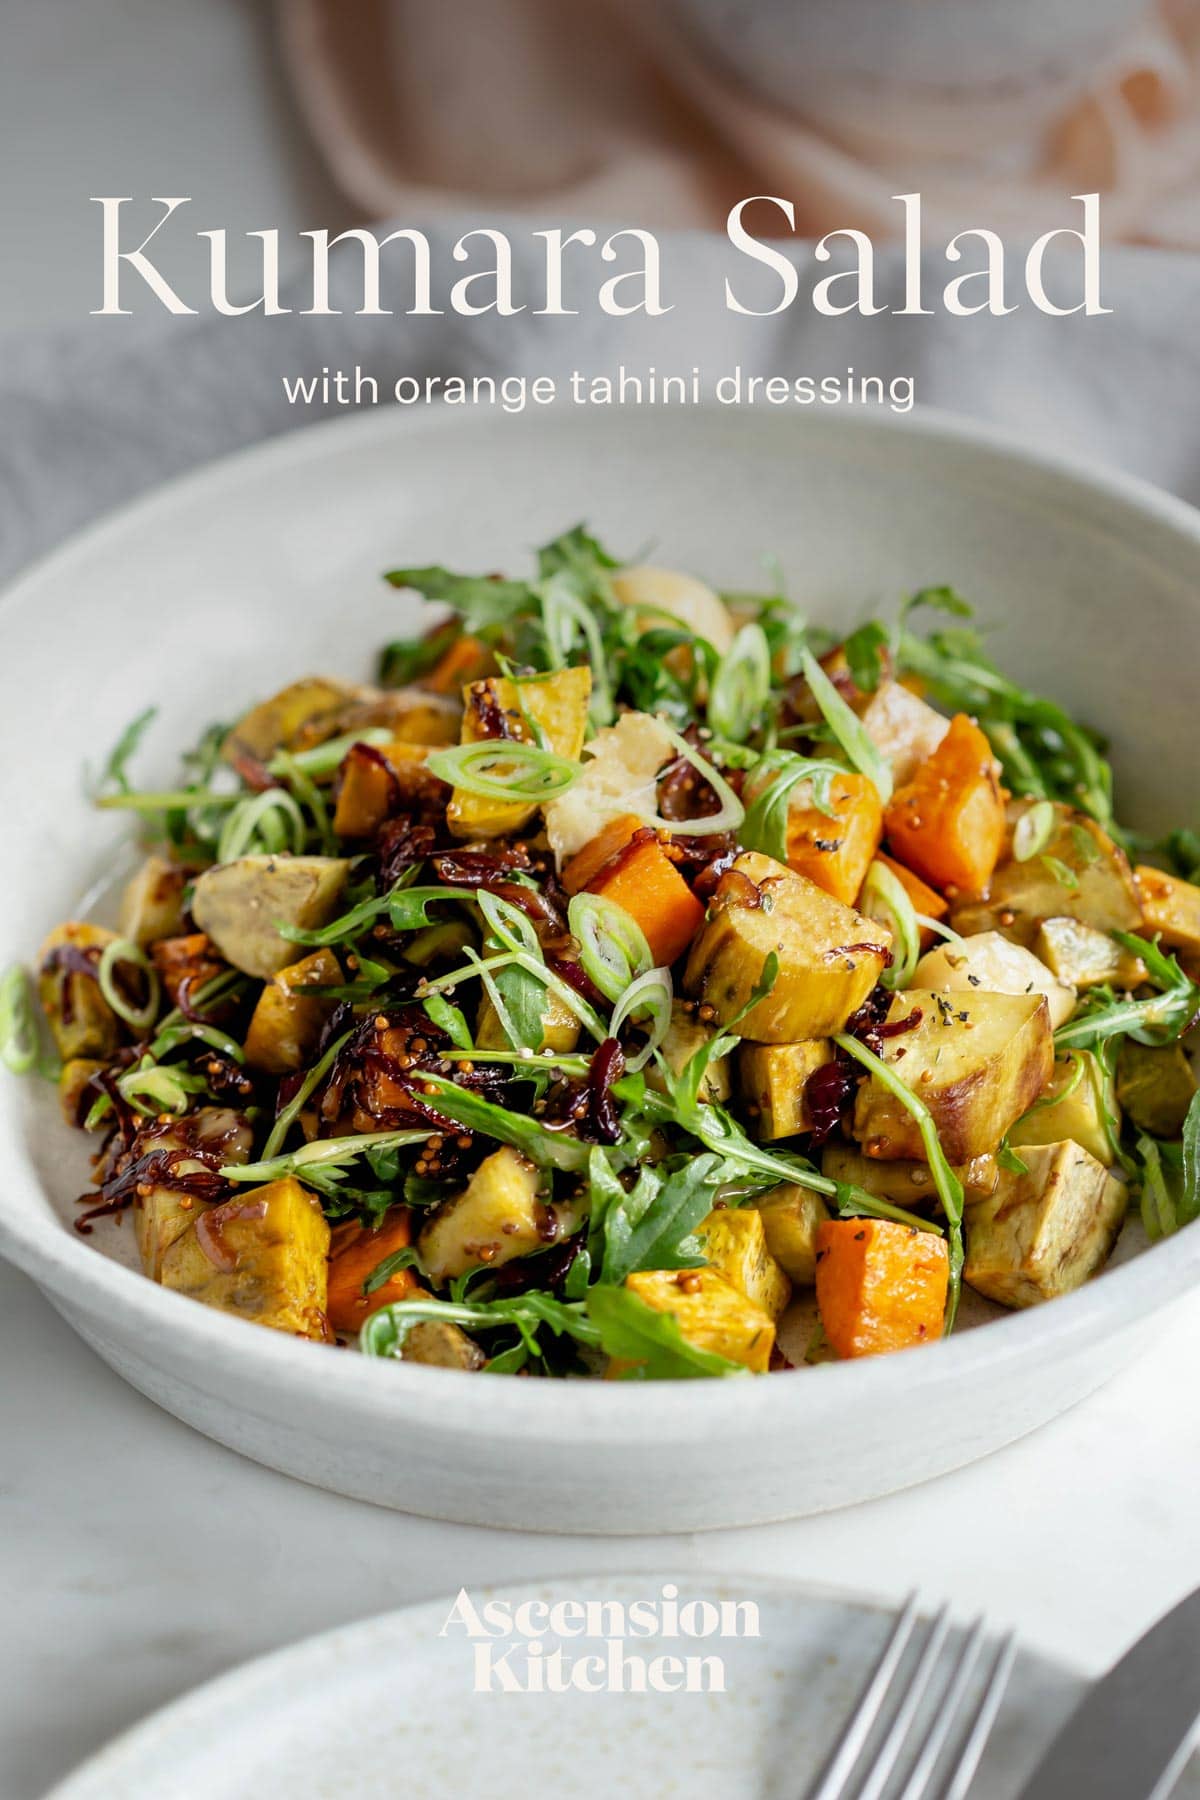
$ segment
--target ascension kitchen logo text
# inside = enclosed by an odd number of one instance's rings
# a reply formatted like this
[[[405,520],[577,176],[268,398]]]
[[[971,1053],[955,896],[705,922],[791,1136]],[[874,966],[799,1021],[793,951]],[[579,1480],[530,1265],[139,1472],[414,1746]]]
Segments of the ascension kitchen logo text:
[[[485,1599],[478,1606],[465,1588],[460,1589],[439,1634],[445,1638],[460,1635],[472,1645],[472,1688],[479,1693],[697,1693],[726,1692],[724,1659],[717,1651],[692,1646],[761,1635],[758,1606],[750,1600],[680,1599],[678,1587],[668,1582],[655,1597],[632,1601],[604,1600]]]

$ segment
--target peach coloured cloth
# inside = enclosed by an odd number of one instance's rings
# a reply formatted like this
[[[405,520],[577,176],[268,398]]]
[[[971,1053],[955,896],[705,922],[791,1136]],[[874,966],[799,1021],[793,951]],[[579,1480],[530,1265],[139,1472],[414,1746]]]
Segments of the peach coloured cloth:
[[[835,130],[765,98],[695,37],[665,0],[277,0],[285,60],[309,127],[339,185],[364,216],[428,216],[445,211],[525,211],[549,220],[615,219],[651,226],[720,226],[735,198],[764,193],[790,197],[804,235],[852,224],[884,237],[898,226],[893,193],[921,190],[928,223],[945,231],[985,223],[1001,229],[1040,224],[1064,194],[1101,190],[1108,237],[1200,249],[1200,0],[1150,0],[1095,64],[1059,72],[1048,106],[1044,68],[1027,93],[1009,91],[982,144],[975,111],[959,97],[939,112],[937,98],[896,83],[838,110]]]

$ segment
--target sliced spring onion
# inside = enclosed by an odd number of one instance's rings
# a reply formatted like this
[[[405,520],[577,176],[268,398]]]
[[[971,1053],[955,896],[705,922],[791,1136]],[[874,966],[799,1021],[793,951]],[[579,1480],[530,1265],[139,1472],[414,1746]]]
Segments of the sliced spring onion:
[[[579,763],[527,744],[495,739],[488,739],[430,752],[425,765],[435,775],[460,790],[484,798],[522,805],[541,805],[567,792],[583,771]]]
[[[647,1029],[649,1033],[647,1044],[626,1062],[629,1073],[636,1073],[646,1066],[654,1052],[661,1046],[671,1023],[673,992],[669,971],[662,968],[652,968],[630,984],[619,1001],[613,1013],[608,1034],[617,1038],[626,1022],[633,1022]]]
[[[349,751],[359,744],[381,746],[391,741],[393,733],[382,727],[372,727],[363,730],[338,736],[306,750],[293,752],[279,751],[266,765],[268,772],[279,777],[289,778],[295,768],[310,777],[334,773]]]
[[[145,1030],[152,1024],[157,1014],[161,997],[161,986],[157,972],[150,960],[137,944],[128,939],[118,938],[106,945],[99,962],[97,976],[100,992],[109,1009],[136,1031]],[[116,982],[116,969],[119,964],[130,964],[141,972],[146,982],[146,999],[141,1007],[134,1006],[121,993]]]
[[[810,651],[805,648],[801,658],[802,669],[814,698],[828,726],[852,765],[872,782],[885,804],[892,796],[893,782],[890,768],[868,735],[860,720],[842,697]]]
[[[0,1060],[12,1073],[20,1075],[32,1072],[38,1064],[40,1047],[32,984],[25,967],[14,963],[0,978]]]
[[[224,791],[198,787],[155,792],[143,791],[121,792],[98,796],[94,803],[97,808],[107,810],[127,810],[150,813],[187,810],[202,808],[235,807],[243,803],[245,796],[243,791]]]
[[[838,1034],[833,1038],[838,1047],[861,1064],[899,1100],[917,1124],[936,1190],[948,1224],[949,1285],[945,1330],[947,1334],[952,1330],[959,1300],[964,1253],[962,1225],[964,1200],[962,1184],[946,1159],[933,1118],[925,1104],[891,1067],[858,1040],[845,1034]]]
[[[523,910],[501,897],[480,888],[474,897],[490,931],[503,949],[516,953],[521,951],[540,958],[541,954],[539,941],[531,920]]]
[[[218,863],[232,862],[255,847],[273,855],[289,851],[297,855],[303,852],[307,839],[308,828],[296,799],[284,788],[272,788],[244,800],[227,818],[218,841],[216,855]]]
[[[711,835],[739,830],[745,817],[745,809],[735,793],[713,765],[707,760],[677,731],[660,716],[656,717],[660,728],[671,741],[679,755],[683,756],[712,788],[721,804],[718,813],[686,821],[687,836]],[[681,831],[680,822],[657,817],[646,822],[652,826],[674,832]]]
[[[295,798],[311,812],[324,854],[336,854],[338,846],[325,797],[315,783],[311,775],[288,752],[280,752],[274,760],[282,766],[282,775],[288,782]]]
[[[552,662],[556,668],[566,667],[575,639],[574,626],[587,646],[587,661],[592,673],[592,685],[589,703],[589,717],[595,727],[611,724],[615,713],[611,681],[600,627],[594,612],[572,591],[569,582],[558,576],[549,579],[536,590],[541,603],[545,636]]]
[[[789,819],[794,790],[803,782],[811,783],[812,805],[832,817],[831,785],[834,779],[847,773],[840,765],[830,760],[808,759],[784,749],[776,749],[763,756],[750,772],[746,785],[747,809],[739,834],[741,845],[783,862],[787,862]]]
[[[1053,835],[1056,821],[1056,809],[1050,800],[1039,800],[1020,816],[1014,829],[1012,849],[1013,859],[1018,862],[1028,862],[1045,850]]]
[[[295,1123],[311,1095],[332,1066],[338,1054],[347,1042],[352,1033],[346,1032],[331,1044],[323,1056],[309,1071],[289,1103],[281,1110],[263,1147],[263,1159],[268,1162],[277,1157],[293,1124]]]
[[[942,922],[930,916],[919,913],[914,913],[915,920],[919,927],[951,942],[963,942],[962,935]]]
[[[337,1138],[315,1139],[284,1155],[266,1156],[256,1164],[224,1164],[221,1173],[227,1180],[237,1183],[270,1182],[292,1176],[303,1181],[307,1173],[314,1181],[323,1172],[341,1172],[345,1165],[370,1152],[379,1152],[427,1142],[429,1129],[388,1131]]]
[[[118,1078],[117,1085],[123,1097],[140,1111],[153,1115],[165,1112],[180,1116],[187,1112],[192,1095],[203,1091],[206,1085],[203,1078],[176,1066],[148,1064],[127,1071]]]
[[[719,664],[711,685],[707,711],[708,723],[717,734],[740,743],[760,725],[771,690],[771,656],[766,636],[760,624],[748,623],[740,628]]]
[[[568,909],[568,927],[580,946],[580,962],[592,982],[609,1001],[617,1002],[635,979],[653,969],[654,959],[642,930],[625,908],[600,895],[582,892],[571,897]]]
[[[881,977],[883,984],[892,990],[910,986],[920,955],[920,932],[916,913],[909,895],[891,869],[877,859],[870,867],[858,903],[858,909],[867,916],[888,926],[892,932],[894,960]]]

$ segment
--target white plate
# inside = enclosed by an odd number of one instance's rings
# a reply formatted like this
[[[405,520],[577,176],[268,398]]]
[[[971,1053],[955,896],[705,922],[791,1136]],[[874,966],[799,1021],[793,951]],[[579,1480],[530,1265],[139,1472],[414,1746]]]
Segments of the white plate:
[[[693,1664],[695,1691],[476,1691],[475,1645],[457,1623],[447,1628],[455,1597],[404,1609],[307,1640],[207,1684],[124,1735],[48,1796],[50,1800],[273,1800],[302,1794],[312,1800],[386,1800],[403,1793],[434,1800],[483,1791],[493,1800],[559,1793],[577,1800],[608,1800],[611,1795],[720,1797],[724,1800],[799,1800],[831,1748],[891,1630],[895,1616],[870,1603],[756,1578],[615,1576],[558,1581],[534,1588],[473,1591],[469,1599],[480,1614],[487,1603],[574,1603],[569,1637],[541,1630],[543,1667],[561,1649],[564,1671],[581,1668],[586,1682],[609,1680],[610,1632],[623,1616],[608,1611],[594,1636],[582,1610],[588,1605],[620,1607],[627,1622],[637,1602],[661,1608],[663,1587],[675,1588],[677,1606],[751,1603],[728,1616],[745,1635],[616,1637],[627,1672],[616,1678],[633,1690],[635,1658],[648,1672],[657,1658],[720,1658],[724,1691],[713,1691],[716,1675]],[[1058,1664],[1021,1651],[970,1800],[1012,1800],[1083,1690],[1081,1680]],[[492,1670],[508,1655],[509,1678],[527,1686],[529,1665],[519,1623],[512,1635],[489,1640]],[[1200,1794],[1200,1784],[1191,1773],[1177,1791],[1180,1800]],[[687,1674],[667,1666],[657,1679],[684,1682]]]
[[[141,767],[163,777],[200,729],[288,679],[317,669],[361,676],[380,642],[413,622],[378,572],[396,562],[523,568],[530,547],[582,517],[622,553],[644,548],[735,587],[761,580],[764,554],[779,556],[798,604],[817,618],[846,625],[922,583],[954,582],[978,602],[1004,667],[1111,730],[1124,814],[1150,830],[1184,820],[1193,797],[1200,523],[1191,509],[1127,480],[1081,473],[974,428],[931,416],[764,417],[719,411],[477,419],[449,411],[420,420],[386,413],[323,426],[213,467],[89,533],[25,577],[0,605],[0,786],[7,858],[0,888],[0,955],[32,956],[45,931],[119,860],[122,828],[85,806],[79,773],[152,698],[165,708]],[[908,1355],[732,1384],[564,1384],[495,1379],[369,1361],[250,1326],[164,1291],[131,1270],[128,1226],[83,1240],[68,1227],[86,1175],[86,1148],[60,1125],[52,1092],[0,1081],[0,1248],[35,1277],[78,1331],[135,1386],[197,1428],[277,1468],[358,1497],[465,1522],[603,1532],[673,1531],[780,1518],[875,1496],[969,1461],[1053,1417],[1127,1360],[1160,1309],[1197,1279],[1200,1232],[1186,1232],[1058,1303]]]

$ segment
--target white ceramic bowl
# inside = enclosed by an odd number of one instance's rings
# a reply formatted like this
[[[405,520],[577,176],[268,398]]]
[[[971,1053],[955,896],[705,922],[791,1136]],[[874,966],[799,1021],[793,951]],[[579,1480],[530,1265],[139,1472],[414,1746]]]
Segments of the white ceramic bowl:
[[[87,534],[26,576],[0,605],[0,786],[6,857],[0,892],[0,955],[32,956],[44,931],[120,860],[121,828],[86,807],[79,772],[151,698],[164,708],[142,766],[162,779],[202,725],[306,671],[366,673],[375,646],[411,621],[378,573],[394,562],[521,568],[529,547],[583,516],[615,548],[693,567],[726,585],[752,585],[767,553],[781,559],[798,604],[817,618],[846,625],[920,584],[953,582],[977,601],[1005,668],[1111,730],[1123,813],[1150,830],[1178,821],[1196,792],[1192,749],[1199,668],[1200,517],[1178,502],[1116,476],[1083,472],[966,425],[931,416],[814,418],[715,411],[636,416],[570,413],[502,419],[382,414],[322,426],[200,473]],[[32,1274],[73,1327],[132,1384],[197,1429],[272,1466],[351,1495],[448,1519],[545,1530],[623,1532],[684,1530],[763,1521],[847,1504],[928,1478],[1013,1440],[1072,1404],[1128,1359],[1158,1312],[1200,1275],[1200,1230],[1187,1232],[1106,1274],[1078,1295],[912,1354],[736,1383],[563,1384],[493,1379],[364,1360],[250,1326],[164,1291],[131,1270],[129,1226],[84,1240],[69,1228],[87,1157],[44,1086],[0,1081],[0,1249]]]

